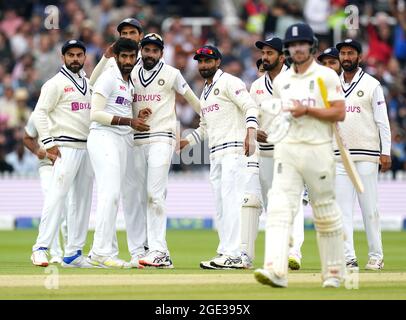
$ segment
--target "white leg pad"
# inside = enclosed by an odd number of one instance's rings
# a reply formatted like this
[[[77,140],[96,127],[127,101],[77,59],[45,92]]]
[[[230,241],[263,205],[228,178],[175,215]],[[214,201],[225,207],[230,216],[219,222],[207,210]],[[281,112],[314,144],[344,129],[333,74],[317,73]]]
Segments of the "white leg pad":
[[[258,196],[254,194],[246,194],[244,197],[241,212],[241,235],[240,250],[248,255],[251,260],[253,260],[255,256],[255,242],[257,237],[258,231],[259,217],[261,213],[262,209],[261,202]]]
[[[265,258],[264,268],[273,271],[277,276],[283,278],[287,276],[288,270],[288,263],[289,241],[291,233],[293,218],[293,211],[290,206],[287,195],[283,192],[271,189],[268,194],[268,214],[266,226]]]
[[[329,278],[336,277],[334,278],[343,279],[345,270],[344,247],[344,241],[342,221],[340,211],[334,200],[330,200],[323,203],[314,203],[313,207],[315,227],[317,232],[317,237],[322,269],[322,277],[323,281]]]

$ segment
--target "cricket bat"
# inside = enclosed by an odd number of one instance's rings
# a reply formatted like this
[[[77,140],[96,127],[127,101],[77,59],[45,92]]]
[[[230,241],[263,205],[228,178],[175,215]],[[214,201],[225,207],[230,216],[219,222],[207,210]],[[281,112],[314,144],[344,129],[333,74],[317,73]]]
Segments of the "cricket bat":
[[[343,140],[340,134],[336,123],[334,122],[332,125],[334,133],[339,150],[342,161],[345,169],[347,173],[358,193],[362,193],[364,191],[364,187],[353,161],[350,156],[348,149],[344,146]],[[319,77],[317,80],[320,90],[323,101],[326,108],[329,108],[330,106],[328,99],[328,92],[323,80]]]

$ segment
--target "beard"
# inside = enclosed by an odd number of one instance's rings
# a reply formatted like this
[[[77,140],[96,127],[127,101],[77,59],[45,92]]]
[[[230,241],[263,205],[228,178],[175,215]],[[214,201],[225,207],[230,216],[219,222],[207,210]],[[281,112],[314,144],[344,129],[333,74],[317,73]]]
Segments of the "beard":
[[[79,62],[73,62],[65,66],[69,69],[67,70],[69,70],[73,73],[77,73],[83,68],[84,64],[80,64]]]
[[[142,58],[143,64],[144,69],[149,70],[153,69],[155,67],[159,60],[155,60],[154,58],[150,57],[144,57]]]
[[[200,75],[205,79],[207,79],[213,77],[217,71],[217,68],[210,68],[212,69],[199,70]]]
[[[344,60],[342,64],[341,62],[341,67],[345,70],[343,71],[349,72],[354,71],[358,66],[358,61],[354,62],[352,62],[347,60],[345,61]],[[344,61],[345,62],[350,62],[350,64],[348,64],[344,65]]]
[[[134,67],[134,65],[130,64],[122,64],[117,61],[117,64],[119,69],[122,74],[130,74]]]
[[[263,61],[263,67],[265,71],[271,71],[276,67],[278,66],[279,62],[277,59],[275,62],[271,64],[266,61]]]

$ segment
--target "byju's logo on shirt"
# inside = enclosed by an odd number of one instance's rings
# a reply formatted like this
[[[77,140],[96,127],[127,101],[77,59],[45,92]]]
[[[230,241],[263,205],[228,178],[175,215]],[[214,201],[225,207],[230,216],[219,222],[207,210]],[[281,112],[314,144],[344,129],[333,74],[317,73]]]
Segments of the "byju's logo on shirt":
[[[144,95],[140,94],[135,94],[134,96],[134,100],[132,101],[137,102],[153,101],[157,101],[157,102],[161,101],[161,95],[159,94],[148,94]]]
[[[72,102],[71,105],[71,110],[73,111],[77,111],[85,109],[91,109],[90,103],[87,102],[87,103]]]
[[[215,104],[205,107],[202,108],[202,114],[205,115],[206,113],[219,110],[219,106],[218,104]]]
[[[130,106],[131,105],[131,101],[130,101],[127,99],[123,97],[119,96],[116,99],[115,103],[118,104],[126,106]]]

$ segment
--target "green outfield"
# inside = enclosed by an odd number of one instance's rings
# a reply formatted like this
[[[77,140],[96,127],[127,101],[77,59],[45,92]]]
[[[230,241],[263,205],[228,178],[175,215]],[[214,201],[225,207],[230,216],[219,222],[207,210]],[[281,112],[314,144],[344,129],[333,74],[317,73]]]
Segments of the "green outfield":
[[[406,299],[406,232],[383,232],[383,239],[385,258],[385,270],[380,272],[362,271],[367,261],[367,247],[364,233],[355,233],[356,247],[360,263],[359,288],[348,290],[344,285],[339,289],[322,289],[319,270],[319,259],[314,231],[306,231],[303,249],[303,268],[299,271],[290,271],[288,289],[276,289],[261,285],[255,281],[252,270],[199,270],[199,261],[214,256],[217,243],[217,233],[211,230],[170,230],[167,234],[167,239],[175,269],[169,270],[142,269],[118,270],[94,269],[83,270],[56,268],[44,268],[32,266],[30,261],[31,247],[36,237],[36,230],[26,231],[0,231],[0,299],[156,299],[214,299],[218,300],[239,299]],[[257,257],[254,265],[258,267],[262,266],[264,247],[264,233],[260,232],[257,242]],[[121,258],[129,260],[124,232],[119,232]],[[93,235],[89,232],[88,243],[90,244]],[[55,286],[59,289],[46,289]]]

